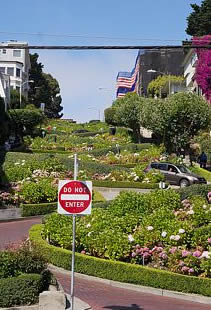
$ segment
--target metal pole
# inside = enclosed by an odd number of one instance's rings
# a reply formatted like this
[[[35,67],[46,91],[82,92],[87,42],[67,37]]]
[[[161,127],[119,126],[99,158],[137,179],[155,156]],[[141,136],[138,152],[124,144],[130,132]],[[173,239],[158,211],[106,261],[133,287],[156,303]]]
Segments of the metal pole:
[[[22,100],[22,83],[20,86],[20,108],[21,110]]]
[[[74,273],[75,255],[75,239],[76,221],[76,215],[73,215],[73,219],[72,234],[72,262],[71,279],[71,310],[74,310]],[[78,165],[77,160],[77,154],[74,154],[74,180],[77,180]]]
[[[171,93],[171,85],[170,74],[169,76],[169,82],[168,80],[169,84],[169,96]]]

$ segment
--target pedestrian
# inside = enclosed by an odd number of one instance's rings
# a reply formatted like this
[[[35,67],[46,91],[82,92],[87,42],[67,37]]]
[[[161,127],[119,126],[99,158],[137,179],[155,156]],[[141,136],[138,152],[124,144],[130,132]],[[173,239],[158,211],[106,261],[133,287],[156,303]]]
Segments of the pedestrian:
[[[199,160],[200,167],[206,169],[207,160],[207,156],[205,152],[203,151],[199,156],[198,158]]]

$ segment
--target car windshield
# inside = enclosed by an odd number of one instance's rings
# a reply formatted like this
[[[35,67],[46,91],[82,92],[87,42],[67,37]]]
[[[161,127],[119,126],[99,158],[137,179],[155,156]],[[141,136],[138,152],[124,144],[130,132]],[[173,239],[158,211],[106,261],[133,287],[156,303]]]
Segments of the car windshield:
[[[179,165],[177,166],[179,170],[183,173],[190,173],[190,169],[189,171],[185,166]]]

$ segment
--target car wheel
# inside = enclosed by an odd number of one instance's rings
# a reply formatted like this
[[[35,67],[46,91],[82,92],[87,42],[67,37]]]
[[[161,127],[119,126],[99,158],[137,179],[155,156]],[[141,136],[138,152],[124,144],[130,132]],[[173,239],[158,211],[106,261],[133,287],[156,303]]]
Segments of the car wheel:
[[[180,182],[180,187],[183,188],[181,187],[186,187],[190,185],[188,180],[186,179],[182,179]]]

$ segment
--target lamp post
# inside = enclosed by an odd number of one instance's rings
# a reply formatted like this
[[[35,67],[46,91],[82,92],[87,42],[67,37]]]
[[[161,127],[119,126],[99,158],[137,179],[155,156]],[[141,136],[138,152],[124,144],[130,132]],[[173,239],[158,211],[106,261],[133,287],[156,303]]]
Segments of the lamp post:
[[[22,102],[22,86],[26,84],[27,83],[32,83],[35,81],[33,80],[28,80],[20,84],[20,108],[21,110]]]
[[[160,73],[164,75],[165,75],[167,74],[158,70],[150,69],[146,71],[148,72],[146,73]],[[168,82],[169,94],[170,96],[171,90],[171,86],[170,75],[168,74],[167,73],[168,77]]]

